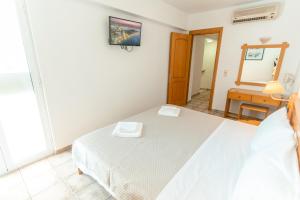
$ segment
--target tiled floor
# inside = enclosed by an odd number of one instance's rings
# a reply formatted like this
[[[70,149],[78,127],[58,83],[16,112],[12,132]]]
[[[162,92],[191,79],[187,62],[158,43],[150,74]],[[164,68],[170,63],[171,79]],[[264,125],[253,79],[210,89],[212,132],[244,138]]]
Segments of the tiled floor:
[[[71,151],[65,152],[38,162],[5,176],[0,177],[0,199],[3,200],[114,200],[108,192],[107,192],[91,178],[89,176],[76,174],[76,169],[73,164],[71,157]]]
[[[199,94],[193,96],[192,99],[185,107],[190,108],[190,109],[206,113],[213,115],[219,116],[222,117],[224,116],[224,112],[216,110],[208,110],[208,109],[209,102],[210,90],[201,89],[199,92]]]

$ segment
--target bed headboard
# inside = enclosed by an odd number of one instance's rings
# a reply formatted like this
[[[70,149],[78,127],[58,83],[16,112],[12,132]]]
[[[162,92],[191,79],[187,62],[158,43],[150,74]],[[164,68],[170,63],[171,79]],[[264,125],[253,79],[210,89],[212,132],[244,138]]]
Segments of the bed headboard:
[[[295,130],[295,134],[298,145],[297,146],[297,150],[299,166],[300,168],[300,96],[299,98],[298,94],[293,94],[290,99],[288,105],[288,110],[289,108],[288,115],[289,119],[294,130]]]

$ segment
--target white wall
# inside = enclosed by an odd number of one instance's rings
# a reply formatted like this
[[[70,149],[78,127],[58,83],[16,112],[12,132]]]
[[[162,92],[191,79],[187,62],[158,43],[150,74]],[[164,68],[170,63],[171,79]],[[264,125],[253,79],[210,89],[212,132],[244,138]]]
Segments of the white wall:
[[[217,42],[218,41],[214,40],[213,41],[209,43],[210,42],[205,41],[205,48],[204,50],[202,70],[206,70],[200,75],[202,75],[201,78],[200,88],[209,89],[211,89],[211,85],[214,68],[216,53],[217,46]]]
[[[187,14],[184,12],[160,0],[140,1],[142,0],[82,0],[85,1],[92,1],[97,2],[110,7],[140,16],[160,22],[169,25],[186,30],[187,26]]]
[[[167,24],[182,28],[181,14],[175,10],[171,11],[163,6],[157,8],[143,1],[144,7],[137,6],[129,9],[122,1],[86,0],[26,0],[29,18],[33,35],[42,82],[46,95],[57,149],[71,144],[73,140],[87,132],[106,125],[159,104],[166,102],[170,31],[180,31],[163,24]],[[300,43],[299,30],[299,20],[300,14],[298,10],[300,2],[293,0],[286,0],[286,5],[282,16],[277,21],[272,21],[237,25],[233,26],[231,22],[232,12],[236,7],[203,13],[190,15],[188,22],[188,29],[197,29],[220,26],[224,26],[224,32],[213,107],[220,110],[224,109],[227,90],[231,87],[236,87],[234,83],[236,79],[241,51],[240,46],[245,43],[259,43],[259,38],[263,36],[272,36],[272,43],[287,41],[291,44],[284,61],[282,74],[286,72],[294,73],[299,62]],[[108,15],[121,17],[143,22],[142,46],[137,48],[131,53],[123,52],[118,46],[108,46]],[[140,14],[144,17],[163,23],[162,24],[133,15],[127,13]],[[223,77],[223,71],[229,69],[228,77]],[[127,14],[115,9],[121,9],[123,5]],[[106,1],[106,6],[101,5]],[[113,10],[105,6],[113,7]]]
[[[148,20],[120,12],[90,1],[82,0],[27,0],[28,13],[41,73],[41,77],[47,100],[54,133],[56,149],[64,147],[70,144],[81,135],[152,107],[166,102],[170,32],[179,30]],[[119,46],[108,46],[108,19],[110,15],[143,22],[142,39],[141,47],[136,47],[132,53],[121,50]]]
[[[191,63],[190,77],[189,88],[188,101],[190,101],[192,96],[198,93],[201,88],[209,89],[211,88],[211,84],[214,68],[216,51],[217,45],[217,41],[213,39],[214,40],[210,43],[205,40],[207,39],[211,39],[211,37],[203,36],[195,36],[193,40],[192,60]],[[206,70],[203,73],[202,70]]]
[[[218,70],[213,108],[224,111],[226,96],[228,89],[233,87],[237,87],[234,82],[236,80],[239,67],[241,52],[241,47],[244,43],[253,44],[259,44],[260,42],[259,38],[264,37],[272,37],[271,43],[280,43],[286,41],[290,43],[290,46],[287,50],[282,69],[281,75],[283,75],[287,72],[295,74],[300,58],[300,39],[299,34],[300,20],[300,14],[299,10],[300,6],[300,1],[292,0],[286,0],[283,8],[282,15],[277,20],[273,21],[257,22],[234,25],[231,22],[232,15],[233,11],[240,7],[233,7],[202,13],[190,15],[188,20],[189,24],[189,30],[223,26],[224,30]],[[228,70],[228,76],[224,77],[224,70]],[[249,87],[244,87],[241,88],[261,89],[263,88]],[[265,3],[268,1],[264,1],[261,3]]]
[[[195,36],[193,42],[192,58],[191,63],[190,75],[189,86],[188,101],[190,101],[192,96],[199,92],[201,81],[201,74],[203,63],[203,59],[205,43],[205,37],[203,36]]]

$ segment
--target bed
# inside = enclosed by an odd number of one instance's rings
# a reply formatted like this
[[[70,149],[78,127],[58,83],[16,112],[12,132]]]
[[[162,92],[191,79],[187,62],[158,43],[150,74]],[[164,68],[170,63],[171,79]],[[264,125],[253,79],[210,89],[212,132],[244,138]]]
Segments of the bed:
[[[74,161],[80,172],[84,173],[92,177],[118,200],[149,200],[188,199],[219,200],[231,199],[232,192],[238,180],[239,173],[249,153],[249,145],[258,127],[182,108],[180,117],[176,118],[161,116],[157,115],[158,107],[152,109],[129,118],[123,121],[138,121],[144,124],[143,136],[139,138],[125,138],[113,137],[111,134],[114,128],[115,124],[94,131],[74,141],[72,152]],[[290,117],[296,130],[298,126],[297,112],[298,108],[295,103],[299,101],[295,99],[290,104]]]
[[[231,195],[235,187],[239,174],[246,159],[249,153],[249,145],[257,127],[239,122],[228,120],[224,120],[224,121],[204,144],[196,151],[188,162],[180,170],[160,193],[156,200],[180,200],[187,199],[220,200],[231,199]]]

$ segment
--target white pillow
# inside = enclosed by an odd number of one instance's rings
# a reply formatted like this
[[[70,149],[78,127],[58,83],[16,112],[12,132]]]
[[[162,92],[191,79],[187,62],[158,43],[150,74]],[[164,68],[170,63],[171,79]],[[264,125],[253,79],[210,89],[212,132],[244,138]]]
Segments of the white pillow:
[[[299,171],[293,167],[290,168],[291,178],[288,178],[284,172],[275,164],[273,162],[267,155],[263,153],[261,154],[252,155],[246,162],[242,170],[238,179],[237,184],[234,191],[232,200],[300,200],[299,191],[300,186],[299,181]],[[293,155],[296,162],[297,160],[295,151]]]
[[[256,134],[251,143],[251,150],[249,158],[247,159],[239,176],[237,184],[233,193],[233,200],[294,200],[299,199],[300,178],[296,150],[296,141],[294,137],[294,131],[290,125],[288,120],[286,108],[282,108],[271,115],[265,120],[261,124],[258,128]]]
[[[274,151],[283,151],[283,149],[290,150],[288,149],[294,148],[295,144],[294,131],[289,122],[287,114],[287,109],[284,107],[275,112],[268,117],[261,123],[257,129],[256,134],[253,139],[251,143],[251,152],[257,152],[265,150]]]

